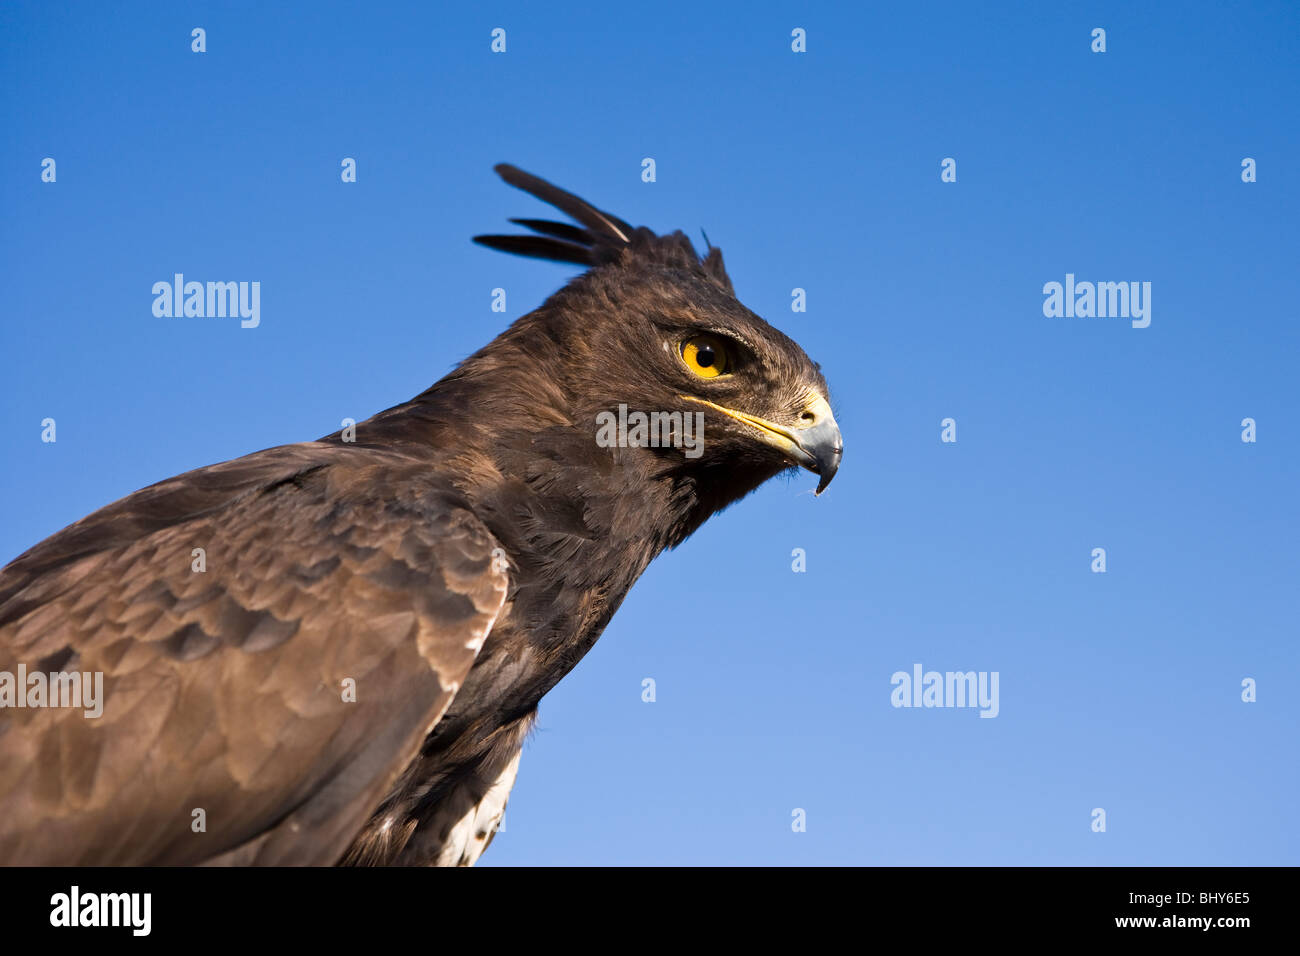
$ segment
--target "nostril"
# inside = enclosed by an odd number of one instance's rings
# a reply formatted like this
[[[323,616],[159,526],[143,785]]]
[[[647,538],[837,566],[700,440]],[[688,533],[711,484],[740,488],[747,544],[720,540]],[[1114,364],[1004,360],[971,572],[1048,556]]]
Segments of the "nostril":
[[[810,411],[803,411],[800,416],[800,420],[810,425],[814,423],[816,418],[815,414]]]

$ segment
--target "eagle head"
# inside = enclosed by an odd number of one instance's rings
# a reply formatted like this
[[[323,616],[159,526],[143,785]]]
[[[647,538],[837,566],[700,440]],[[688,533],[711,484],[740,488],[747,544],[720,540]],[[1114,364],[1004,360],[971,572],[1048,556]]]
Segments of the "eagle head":
[[[538,235],[481,235],[477,243],[515,254],[581,264],[590,268],[509,329],[495,344],[545,364],[576,429],[602,450],[604,465],[643,469],[650,477],[687,481],[702,503],[700,521],[782,471],[799,466],[819,475],[818,494],[824,491],[838,470],[844,448],[820,368],[799,345],[738,301],[718,248],[710,246],[702,257],[680,230],[663,236],[597,209],[578,197],[511,165],[495,167],[503,179],[564,211],[575,223],[533,219],[511,219]],[[512,361],[499,354],[494,365]]]

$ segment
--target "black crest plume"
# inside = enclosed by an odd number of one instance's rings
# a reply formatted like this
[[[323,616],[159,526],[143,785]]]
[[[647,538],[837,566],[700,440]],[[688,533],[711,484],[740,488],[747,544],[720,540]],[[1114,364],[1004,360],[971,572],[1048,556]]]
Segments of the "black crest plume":
[[[710,245],[706,256],[700,258],[687,237],[679,231],[662,237],[645,227],[634,227],[619,217],[599,209],[579,197],[517,167],[503,163],[493,167],[503,180],[566,213],[580,225],[541,219],[515,218],[509,220],[540,235],[481,235],[473,237],[475,242],[502,251],[530,257],[594,266],[618,260],[630,248],[651,253],[654,258],[700,268],[719,285],[729,292],[734,291],[723,264],[721,250]]]
[[[508,183],[531,194],[565,213],[581,224],[581,228],[567,223],[535,219],[510,219],[515,223],[542,234],[538,236],[522,235],[483,235],[474,237],[474,241],[499,250],[526,256],[593,266],[616,259],[624,248],[629,245],[637,230],[621,219],[598,209],[579,197],[510,164],[498,164],[493,169]]]

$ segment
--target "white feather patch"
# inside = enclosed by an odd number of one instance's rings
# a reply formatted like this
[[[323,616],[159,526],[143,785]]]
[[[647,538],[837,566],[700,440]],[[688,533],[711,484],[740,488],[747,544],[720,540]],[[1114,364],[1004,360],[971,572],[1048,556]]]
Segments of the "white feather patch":
[[[516,753],[480,801],[455,823],[441,848],[436,862],[437,866],[473,866],[481,855],[504,814],[509,795],[516,778],[521,752]]]

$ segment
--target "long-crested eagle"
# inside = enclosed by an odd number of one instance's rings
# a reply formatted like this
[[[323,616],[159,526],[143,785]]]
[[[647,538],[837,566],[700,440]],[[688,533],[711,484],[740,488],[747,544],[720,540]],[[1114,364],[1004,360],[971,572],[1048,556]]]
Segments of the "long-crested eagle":
[[[480,235],[475,241],[500,250],[591,267],[422,393],[355,426],[355,433],[269,449],[164,480],[108,505],[37,544],[0,571],[0,864],[473,864],[493,837],[540,700],[591,648],[637,578],[657,554],[682,542],[713,514],[794,465],[816,472],[822,491],[838,469],[843,447],[824,377],[798,345],[738,302],[716,247],[701,258],[685,235],[637,228],[526,172],[501,164],[501,178],[560,209],[577,223],[512,219],[538,235]],[[102,674],[102,714],[66,705]],[[601,440],[602,420],[649,416],[652,433],[620,424],[617,440]]]

